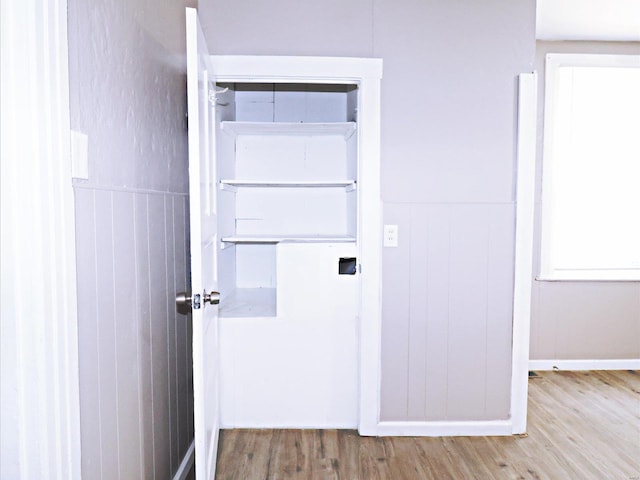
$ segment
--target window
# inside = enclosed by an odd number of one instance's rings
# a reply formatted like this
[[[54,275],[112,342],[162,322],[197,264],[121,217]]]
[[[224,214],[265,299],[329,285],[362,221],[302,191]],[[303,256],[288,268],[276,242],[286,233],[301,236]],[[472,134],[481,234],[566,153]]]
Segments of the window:
[[[549,54],[546,59],[545,130],[543,169],[541,278],[555,280],[640,280],[640,55],[601,55]]]

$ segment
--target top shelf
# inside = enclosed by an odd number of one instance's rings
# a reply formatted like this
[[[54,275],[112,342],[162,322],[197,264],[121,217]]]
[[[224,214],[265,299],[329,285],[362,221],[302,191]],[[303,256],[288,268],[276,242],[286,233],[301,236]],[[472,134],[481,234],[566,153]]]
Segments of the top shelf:
[[[351,137],[356,130],[356,122],[309,123],[277,122],[246,122],[224,121],[220,123],[222,130],[233,136],[244,135],[277,135],[288,136],[292,135],[307,136],[320,136],[339,135],[343,136],[345,140]]]

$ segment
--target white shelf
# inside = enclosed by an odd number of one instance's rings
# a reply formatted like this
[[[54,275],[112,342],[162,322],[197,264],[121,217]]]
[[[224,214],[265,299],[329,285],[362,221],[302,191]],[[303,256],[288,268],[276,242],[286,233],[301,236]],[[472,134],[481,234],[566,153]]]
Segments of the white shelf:
[[[233,136],[244,135],[301,135],[306,136],[311,135],[315,136],[320,135],[340,135],[347,139],[351,137],[356,130],[356,122],[309,123],[267,122],[246,122],[224,121],[220,123],[222,130]]]
[[[273,181],[251,180],[220,180],[220,187],[224,190],[234,190],[240,187],[257,188],[343,188],[348,192],[356,189],[356,181],[352,180],[318,181]]]
[[[276,317],[276,288],[252,288],[250,289],[236,289],[229,297],[224,299],[220,304],[219,317],[243,318],[252,317]]]
[[[280,235],[239,235],[235,236],[221,237],[222,243],[243,244],[254,244],[277,243],[287,242],[288,243],[351,243],[356,241],[354,236],[341,235],[335,236],[328,236]]]

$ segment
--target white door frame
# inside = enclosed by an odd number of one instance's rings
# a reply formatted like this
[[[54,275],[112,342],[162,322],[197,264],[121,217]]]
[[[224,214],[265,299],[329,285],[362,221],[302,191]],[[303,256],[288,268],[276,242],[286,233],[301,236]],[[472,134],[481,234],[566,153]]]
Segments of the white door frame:
[[[0,478],[81,478],[80,436],[74,205],[71,177],[67,23],[67,0],[2,0],[1,20],[2,44],[2,99],[1,228],[2,274],[1,283],[2,327],[2,389],[2,457]]]
[[[359,250],[358,256],[362,269],[360,274],[359,325],[359,410],[358,429],[361,435],[376,435],[379,421],[380,403],[381,329],[381,272],[382,244],[381,240],[382,224],[380,185],[380,85],[382,74],[382,59],[316,57],[222,56],[213,55],[212,60],[217,81],[224,82],[358,84],[358,225],[357,234]]]

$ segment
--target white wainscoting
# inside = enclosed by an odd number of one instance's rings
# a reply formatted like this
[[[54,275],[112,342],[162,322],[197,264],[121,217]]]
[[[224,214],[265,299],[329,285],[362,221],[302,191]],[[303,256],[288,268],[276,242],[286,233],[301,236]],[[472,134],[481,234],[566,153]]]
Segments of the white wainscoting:
[[[170,478],[178,469],[193,439],[191,331],[191,317],[176,313],[174,292],[187,290],[188,278],[187,198],[185,194],[144,190],[75,185],[77,235],[79,352],[82,449],[82,473],[85,478]]]
[[[384,281],[383,290],[381,416],[382,424],[399,422],[482,421],[508,420],[510,415],[514,233],[515,208],[513,203],[445,204],[386,203],[384,212],[385,224],[399,225],[399,244],[397,248],[385,248],[383,258]]]

